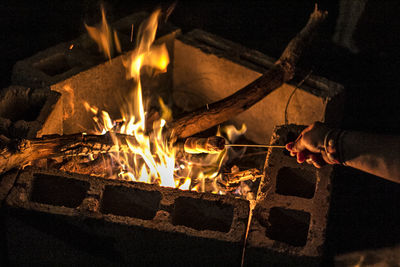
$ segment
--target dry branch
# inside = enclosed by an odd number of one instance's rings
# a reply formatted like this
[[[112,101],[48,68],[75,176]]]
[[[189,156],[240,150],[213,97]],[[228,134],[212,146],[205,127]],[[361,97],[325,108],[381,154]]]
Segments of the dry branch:
[[[136,137],[117,133],[101,135],[80,134],[75,134],[59,136],[60,135],[45,136],[41,138],[31,139],[8,140],[0,138],[3,144],[0,150],[0,173],[4,172],[13,168],[18,168],[27,164],[32,161],[48,158],[63,157],[96,155],[118,150],[118,152],[130,152],[127,142],[133,145],[138,145]],[[175,144],[175,148],[185,153],[188,148],[193,153],[213,153],[224,150],[225,139],[223,137],[214,136],[206,138],[200,138],[194,137],[188,138],[187,142]],[[114,145],[116,140],[119,146]]]
[[[72,134],[60,136],[56,135],[52,136],[45,136],[41,138],[33,139],[23,139],[7,141],[3,139],[3,146],[0,151],[0,173],[14,168],[18,168],[27,164],[32,161],[45,158],[62,156],[64,157],[76,155],[87,155],[90,153],[95,154],[107,152],[112,148],[114,143],[113,140],[109,134],[103,135]],[[135,144],[135,140],[134,137],[117,134],[114,136],[121,141],[120,149],[126,148],[126,139]]]
[[[205,130],[213,126],[217,125],[246,110],[293,77],[295,72],[295,66],[304,49],[308,46],[311,41],[313,36],[327,15],[327,12],[319,11],[316,4],[314,12],[311,15],[306,25],[289,43],[279,59],[277,60],[272,68],[259,78],[230,96],[184,115],[180,118],[172,122],[168,133],[179,138],[184,138]]]

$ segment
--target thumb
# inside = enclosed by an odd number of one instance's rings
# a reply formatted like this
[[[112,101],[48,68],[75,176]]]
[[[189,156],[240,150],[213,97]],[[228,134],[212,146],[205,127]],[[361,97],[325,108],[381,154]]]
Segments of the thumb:
[[[297,153],[301,151],[306,150],[305,143],[304,145],[303,139],[301,134],[296,140],[293,145],[292,150],[293,152],[297,152]]]

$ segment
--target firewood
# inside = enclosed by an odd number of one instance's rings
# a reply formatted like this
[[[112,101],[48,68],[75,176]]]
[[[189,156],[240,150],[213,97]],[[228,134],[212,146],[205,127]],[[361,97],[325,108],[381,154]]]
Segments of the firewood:
[[[272,68],[259,78],[230,96],[223,99],[188,113],[170,123],[168,134],[180,138],[184,138],[205,130],[211,127],[219,124],[237,115],[246,110],[261,100],[284,83],[289,81],[294,76],[296,64],[304,50],[311,41],[314,34],[327,16],[327,12],[319,11],[316,4],[314,11],[311,15],[305,27],[291,40],[278,60],[277,60]]]
[[[114,145],[113,139],[109,134],[103,135],[88,135],[79,133],[77,134],[58,136],[60,135],[45,136],[41,138],[31,139],[21,139],[7,140],[1,139],[0,160],[0,173],[15,168],[22,167],[32,161],[45,158],[64,156],[63,157],[78,155],[84,155],[105,153],[111,150]],[[113,138],[117,138],[120,142],[119,150],[127,149],[126,139],[132,143],[136,144],[134,137],[119,134],[115,134]]]
[[[79,133],[77,134],[65,135],[61,136],[57,135],[47,136],[41,138],[29,139],[10,140],[0,135],[0,173],[4,172],[13,168],[17,168],[29,164],[29,162],[47,158],[62,157],[85,156],[103,154],[113,151],[124,152],[130,152],[127,142],[133,145],[138,145],[134,136],[115,133],[102,135],[84,134]],[[225,140],[223,137],[214,136],[207,138],[190,137],[189,142],[180,142],[181,151],[191,150],[194,153],[214,153],[224,150]],[[179,149],[179,143],[174,146]],[[118,146],[114,145],[117,140]]]

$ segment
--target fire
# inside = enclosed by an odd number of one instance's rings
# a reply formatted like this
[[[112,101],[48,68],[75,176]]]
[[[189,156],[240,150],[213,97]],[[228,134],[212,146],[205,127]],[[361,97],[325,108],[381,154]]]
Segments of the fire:
[[[109,152],[114,162],[119,168],[118,178],[127,180],[158,184],[162,186],[178,188],[185,190],[202,191],[211,191],[215,193],[222,193],[217,184],[217,176],[225,158],[226,150],[216,154],[211,154],[200,157],[176,158],[177,151],[172,140],[168,140],[166,136],[162,134],[163,129],[172,118],[172,112],[160,97],[159,102],[162,115],[160,119],[153,122],[153,127],[151,131],[146,130],[146,114],[142,92],[142,86],[140,78],[143,67],[149,68],[158,72],[165,72],[169,63],[168,51],[165,44],[153,45],[155,38],[161,11],[157,9],[138,29],[138,38],[135,49],[129,53],[123,61],[127,71],[127,78],[133,81],[134,85],[121,104],[121,120],[112,119],[108,112],[86,103],[83,104],[87,111],[92,113],[94,121],[97,126],[99,134],[109,133],[114,143],[113,149]],[[104,9],[102,12],[102,23],[99,28],[86,26],[90,35],[99,45],[107,57],[111,58],[110,31],[111,27],[106,22]],[[232,136],[245,132],[245,128],[239,131],[231,127],[221,130]],[[129,138],[122,137],[117,134],[123,134],[129,136]]]
[[[138,29],[138,41],[135,48],[128,56],[124,63],[127,70],[127,78],[133,80],[134,86],[121,105],[121,118],[119,122],[111,118],[107,111],[99,111],[97,107],[92,106],[88,103],[84,103],[85,109],[94,114],[93,118],[101,134],[110,133],[114,143],[114,148],[111,154],[115,162],[120,167],[119,178],[129,180],[151,183],[156,183],[162,186],[188,188],[191,180],[187,179],[182,183],[174,180],[175,160],[175,149],[172,142],[168,142],[162,134],[162,130],[166,124],[164,117],[153,123],[153,131],[147,135],[145,126],[146,114],[144,107],[140,77],[143,66],[147,66],[161,72],[166,71],[169,61],[169,57],[165,44],[157,46],[153,45],[155,39],[158,22],[161,11],[157,9]],[[107,57],[112,58],[111,31],[105,17],[104,9],[102,9],[102,23],[99,28],[86,26],[90,36],[94,39]],[[160,101],[165,119],[169,119],[171,113],[161,99]],[[121,140],[117,133],[133,136],[133,139]],[[121,143],[127,144],[127,148],[121,149]]]
[[[102,17],[102,24],[97,27],[87,26],[89,25],[85,24],[85,28],[86,28],[90,37],[95,40],[99,47],[100,52],[103,52],[108,59],[112,59],[114,48],[119,52],[121,52],[121,46],[117,34],[117,32],[112,30],[110,26],[107,22],[104,8],[102,5],[101,9]],[[69,49],[72,49],[73,45],[72,47]]]

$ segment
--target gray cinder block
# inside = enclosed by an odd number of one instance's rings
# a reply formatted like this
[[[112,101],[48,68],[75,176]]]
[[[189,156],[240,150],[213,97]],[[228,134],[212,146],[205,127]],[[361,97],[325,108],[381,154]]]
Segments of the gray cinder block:
[[[82,50],[75,46],[70,50],[70,46],[76,42],[72,41],[71,42],[61,43],[55,46],[42,51],[26,59],[18,61],[14,64],[12,75],[12,83],[14,84],[21,85],[33,88],[38,88],[48,86],[65,79],[93,65],[97,62],[95,58],[89,55]]]
[[[185,264],[196,265],[229,263],[239,266],[249,211],[248,201],[220,195],[184,191],[147,184],[103,179],[87,176],[51,171],[28,169],[21,173],[6,200],[6,222],[7,244],[10,262],[20,264],[28,262],[62,263],[83,263],[92,261],[103,263],[116,262],[133,263],[141,265],[150,264]],[[110,251],[102,255],[98,254],[105,249]]]
[[[323,257],[324,251],[325,234],[327,225],[330,199],[331,177],[333,173],[333,166],[326,166],[320,169],[306,163],[299,165],[294,157],[290,157],[286,152],[278,148],[271,148],[268,153],[264,171],[265,175],[260,184],[255,208],[253,214],[247,241],[247,249],[246,260],[251,263],[256,263],[255,258],[260,257],[264,262],[293,264],[306,263],[310,265],[318,264]],[[271,145],[283,145],[297,137],[304,127],[296,125],[277,126],[271,138]]]
[[[62,134],[62,114],[60,98],[60,94],[45,88],[37,89],[33,89],[22,86],[11,86],[2,90],[0,100],[0,133],[10,138],[33,138],[48,134]]]

